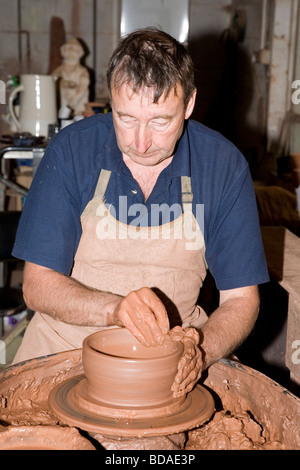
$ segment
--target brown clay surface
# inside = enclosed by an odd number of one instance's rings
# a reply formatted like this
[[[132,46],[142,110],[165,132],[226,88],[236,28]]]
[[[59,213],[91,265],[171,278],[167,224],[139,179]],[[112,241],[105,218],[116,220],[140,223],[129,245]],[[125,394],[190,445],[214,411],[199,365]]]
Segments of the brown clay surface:
[[[53,387],[65,380],[83,373],[82,358],[82,349],[52,355],[20,363],[3,370],[0,373],[0,423],[25,426],[46,425],[57,425],[59,420],[48,405],[48,400],[49,394]]]
[[[121,328],[113,328],[94,333],[83,341],[83,364],[85,376],[72,378],[57,386],[50,394],[49,401],[51,407],[62,422],[77,426],[87,431],[116,436],[161,436],[182,432],[197,426],[208,420],[214,411],[214,400],[208,391],[199,386],[186,396],[174,399],[171,388],[177,373],[178,364],[183,352],[182,342],[172,340],[168,335],[162,346],[152,347],[144,347],[128,330]]]
[[[143,417],[134,417],[135,409],[126,409],[127,418],[118,418],[118,411],[114,407],[110,408],[111,413],[110,417],[108,408],[103,415],[95,413],[95,409],[82,406],[77,399],[74,399],[73,391],[82,378],[73,378],[56,387],[51,393],[49,399],[49,403],[54,412],[60,419],[64,423],[75,426],[90,432],[99,433],[110,436],[132,437],[157,436],[164,436],[182,432],[200,425],[209,419],[214,409],[214,402],[210,393],[201,386],[197,386],[193,391],[189,393],[179,409],[173,413],[167,413],[161,416],[148,417],[151,413],[151,409],[140,410]],[[153,416],[157,412],[157,408],[153,408]]]
[[[0,450],[95,450],[95,448],[88,439],[82,437],[77,429],[69,427],[65,428],[58,426],[9,426],[8,428],[1,431],[0,434]]]
[[[85,387],[85,396],[91,401],[97,401],[110,407],[142,409],[146,406],[161,408],[161,406],[173,405],[174,401],[171,387],[177,373],[178,364],[183,352],[183,342],[175,342],[168,335],[162,346],[150,347],[144,347],[126,328],[112,328],[95,333],[86,338],[83,343],[83,365],[86,378]]]
[[[248,449],[276,450],[280,449],[293,450],[300,450],[300,399],[263,374],[238,362],[224,359],[210,367],[204,383],[214,395],[217,409],[211,420],[200,428],[189,432],[186,449],[227,450],[241,450]]]
[[[268,377],[235,361],[223,360],[211,366],[203,379],[203,384],[215,397],[216,412],[208,422],[188,432],[186,444],[184,432],[167,437],[127,438],[93,435],[107,449],[114,450],[122,449],[126,450],[153,449],[165,450],[182,448],[199,450],[203,448],[208,449],[255,448],[259,446],[263,449],[276,449],[280,448],[300,450],[300,400]],[[60,425],[59,419],[48,405],[49,392],[57,385],[68,379],[84,374],[81,358],[81,350],[71,351],[33,360],[0,371],[0,423],[7,425],[23,426]],[[64,432],[69,428],[63,427]]]

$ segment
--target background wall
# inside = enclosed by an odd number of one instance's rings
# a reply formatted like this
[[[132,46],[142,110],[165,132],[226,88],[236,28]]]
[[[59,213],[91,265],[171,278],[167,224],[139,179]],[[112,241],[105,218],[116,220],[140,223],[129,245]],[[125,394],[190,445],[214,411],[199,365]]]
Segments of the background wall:
[[[267,38],[269,26],[262,32],[262,0],[245,1],[228,1],[223,0],[203,1],[192,0],[190,18],[190,37],[189,46],[198,71],[197,78],[198,97],[195,118],[218,130],[236,144],[246,156],[253,170],[262,157],[264,150],[264,143],[266,127],[268,72],[267,67],[256,60],[256,56],[261,46],[261,33]]]
[[[101,96],[106,94],[105,82],[104,77],[107,63],[111,53],[117,42],[119,33],[119,0],[54,0],[50,1],[46,0],[0,0],[0,40],[2,45],[0,55],[0,76],[3,81],[11,74],[28,73],[39,73],[44,74],[48,73],[49,69],[51,38],[51,22],[54,18],[58,20],[58,28],[54,33],[53,38],[64,33],[67,40],[72,36],[82,40],[86,48],[85,64],[95,71],[96,94]],[[21,44],[19,44],[19,27],[21,31]]]
[[[287,108],[287,77],[294,80],[293,67],[288,53],[297,39],[291,22],[298,0],[190,0],[190,10],[189,49],[196,65],[196,78],[198,93],[196,107],[193,117],[218,130],[233,141],[244,153],[255,177],[265,155],[266,145],[269,134],[276,145]],[[93,79],[93,94],[95,99],[107,98],[105,76],[108,60],[119,39],[121,0],[24,0],[0,0],[0,79],[6,82],[10,76],[22,73],[49,73],[52,59],[51,48],[65,37],[67,41],[72,36],[79,38],[86,47],[85,65],[90,69]],[[2,119],[0,123],[0,135],[9,130]],[[275,67],[272,67],[272,51],[277,47],[277,53]]]

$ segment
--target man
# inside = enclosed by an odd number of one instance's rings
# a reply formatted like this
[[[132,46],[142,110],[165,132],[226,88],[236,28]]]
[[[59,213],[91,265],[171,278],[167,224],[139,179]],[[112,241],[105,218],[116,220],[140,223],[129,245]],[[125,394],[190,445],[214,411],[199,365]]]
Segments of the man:
[[[177,335],[187,331],[186,350],[173,388],[175,396],[179,396],[192,388],[208,365],[232,352],[247,337],[255,322],[259,307],[257,284],[269,281],[260,235],[254,192],[247,164],[236,148],[219,134],[189,119],[194,108],[196,93],[193,77],[193,64],[184,47],[167,34],[153,29],[136,31],[120,42],[110,61],[107,76],[113,114],[95,116],[68,127],[51,142],[39,167],[25,205],[13,254],[26,261],[24,276],[24,296],[29,307],[36,312],[26,332],[15,362],[32,357],[80,347],[85,336],[102,328],[117,326],[128,328],[142,343],[150,347],[162,343],[171,326],[178,325],[174,330]],[[208,266],[220,292],[220,307],[208,318],[196,304]],[[195,335],[190,327],[197,329],[200,336],[199,348],[195,346]]]

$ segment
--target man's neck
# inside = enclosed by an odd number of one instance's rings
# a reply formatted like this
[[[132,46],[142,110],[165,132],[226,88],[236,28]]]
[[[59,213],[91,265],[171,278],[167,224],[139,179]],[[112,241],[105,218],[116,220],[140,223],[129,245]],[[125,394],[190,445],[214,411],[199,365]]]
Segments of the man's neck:
[[[124,162],[131,172],[133,177],[139,185],[144,196],[145,201],[147,200],[151,193],[161,172],[171,163],[173,157],[168,158],[154,166],[141,165],[134,162],[127,156],[123,154],[123,160]]]

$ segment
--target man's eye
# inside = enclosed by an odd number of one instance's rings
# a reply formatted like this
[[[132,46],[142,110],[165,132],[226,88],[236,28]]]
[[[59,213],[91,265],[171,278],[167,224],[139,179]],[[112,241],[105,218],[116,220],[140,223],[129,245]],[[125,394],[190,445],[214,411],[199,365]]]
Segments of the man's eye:
[[[158,128],[161,128],[166,127],[169,122],[170,121],[162,120],[154,120],[156,121],[152,121],[152,125],[153,125]]]
[[[135,125],[136,122],[135,119],[130,118],[126,117],[121,117],[120,119],[123,125],[124,124],[126,126],[131,126]]]

